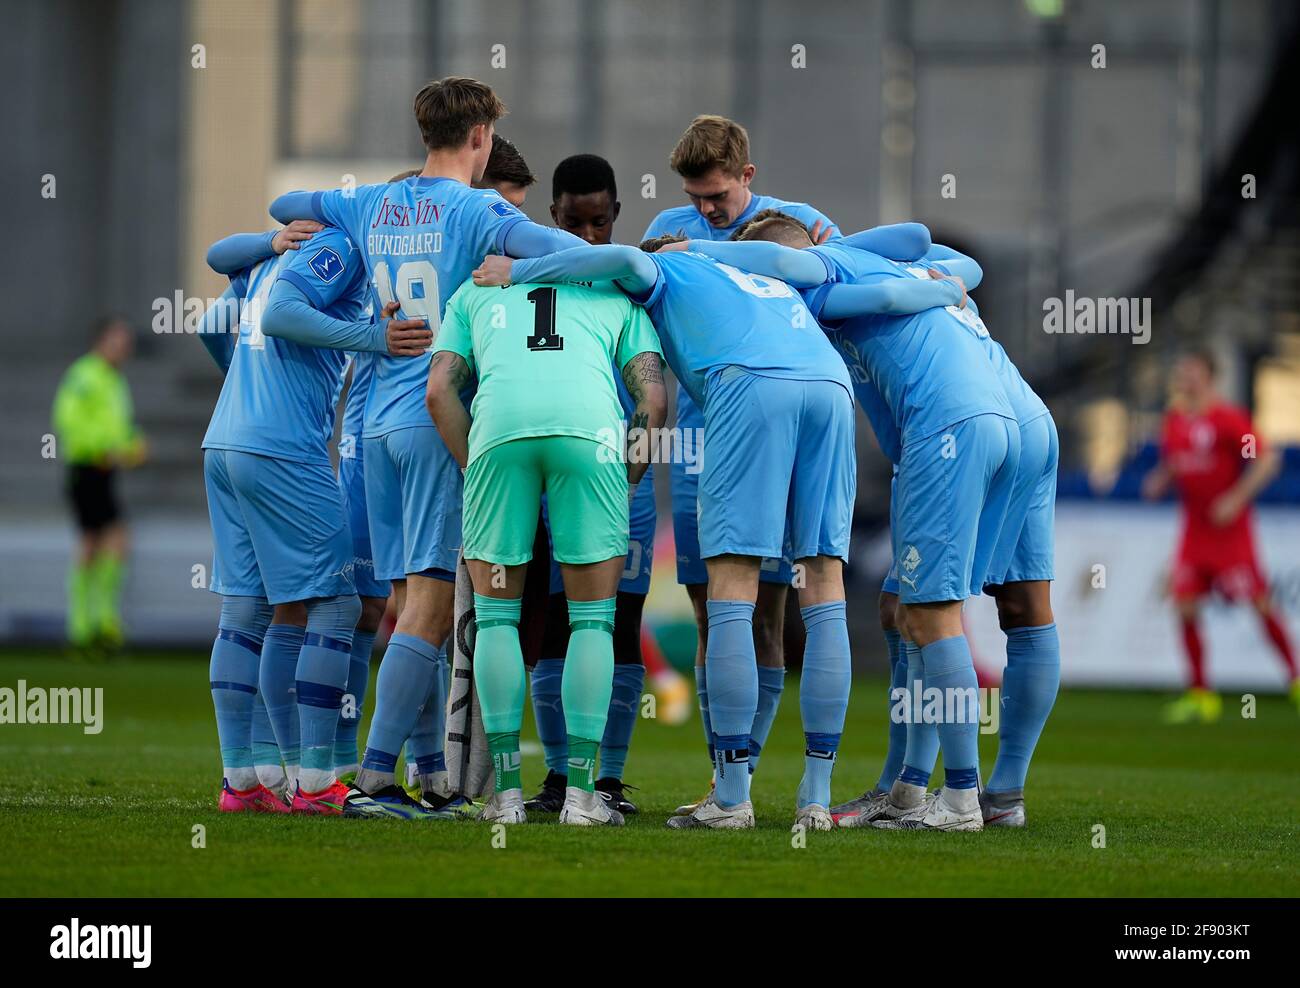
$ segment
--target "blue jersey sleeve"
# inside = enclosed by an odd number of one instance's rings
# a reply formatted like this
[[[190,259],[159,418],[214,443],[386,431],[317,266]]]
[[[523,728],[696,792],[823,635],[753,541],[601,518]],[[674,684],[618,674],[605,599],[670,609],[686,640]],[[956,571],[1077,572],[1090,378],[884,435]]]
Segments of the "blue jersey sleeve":
[[[919,223],[909,222],[881,226],[858,232],[843,238],[841,244],[874,253],[887,258],[903,261],[912,261],[923,257],[931,246],[931,236],[927,227]]]
[[[833,284],[812,294],[809,308],[820,322],[833,323],[860,315],[910,315],[930,308],[961,304],[961,291],[954,282],[931,279],[890,278],[871,284]]]
[[[209,249],[206,260],[209,267],[217,273],[232,277],[262,261],[275,255],[272,243],[278,231],[271,231],[266,233],[248,233],[231,235],[213,244]]]
[[[308,296],[292,281],[278,277],[271,290],[267,307],[262,320],[262,329],[266,335],[292,341],[302,345],[334,349],[379,352],[387,352],[386,321],[365,319],[350,322],[333,318],[317,310]]]
[[[943,245],[935,244],[925,253],[925,260],[932,262],[934,267],[945,273],[961,278],[968,291],[972,291],[982,282],[982,267],[972,258]]]
[[[510,279],[516,283],[530,282],[615,281],[621,289],[638,300],[650,295],[659,279],[659,270],[652,257],[638,248],[622,245],[584,245],[539,257],[513,261]]]
[[[713,258],[721,262],[746,271],[781,280],[796,288],[808,288],[823,284],[831,278],[831,273],[821,257],[810,250],[798,250],[767,241],[713,241],[692,240],[687,243],[690,250]]]
[[[373,190],[387,186],[363,186],[354,190],[333,189],[312,192],[304,191],[285,193],[275,199],[270,206],[271,215],[280,222],[287,223],[297,219],[315,220],[324,224],[337,227],[359,240],[364,224],[361,220],[371,202]]]
[[[586,246],[586,242],[572,234],[556,228],[548,228],[526,219],[509,227],[502,239],[502,253],[515,258],[531,258],[576,247]]]
[[[237,290],[233,282],[205,313],[197,334],[211,357],[224,374],[228,371],[238,339],[240,308],[243,292]]]
[[[320,193],[305,191],[295,191],[280,195],[270,204],[269,212],[278,222],[286,224],[295,220],[323,220],[317,210],[316,196]]]
[[[336,228],[329,228],[313,237],[289,258],[280,271],[279,279],[286,280],[298,287],[316,309],[323,311],[339,300],[355,296],[362,290],[366,280],[366,272],[362,256],[348,236]]]

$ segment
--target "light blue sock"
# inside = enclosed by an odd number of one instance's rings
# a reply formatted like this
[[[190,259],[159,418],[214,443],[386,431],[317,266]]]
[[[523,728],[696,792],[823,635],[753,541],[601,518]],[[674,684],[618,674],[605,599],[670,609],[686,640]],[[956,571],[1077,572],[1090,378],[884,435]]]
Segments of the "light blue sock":
[[[440,771],[445,771],[445,729],[449,667],[444,646],[435,650],[435,663],[437,667],[431,691],[420,711],[416,725],[407,743],[407,755],[416,762],[417,770],[423,778]]]
[[[343,693],[348,681],[352,640],[356,623],[360,616],[360,603],[357,596],[340,596],[316,599],[307,603],[308,623],[295,674],[301,749],[299,788],[304,792],[318,792],[328,787],[334,779],[333,769],[335,737]]]
[[[209,676],[225,779],[235,790],[246,791],[258,785],[254,767],[252,729],[253,710],[258,690],[260,656],[265,633],[270,620],[270,608],[264,598],[223,597],[219,629],[212,648]]]
[[[757,670],[759,691],[757,708],[750,738],[749,771],[751,775],[755,772],[762,749],[765,744],[778,710],[781,696],[784,688],[785,672],[783,667],[778,668],[758,666]]]
[[[548,770],[563,775],[567,773],[568,745],[561,690],[565,660],[561,658],[540,659],[534,667],[531,677],[531,692],[535,722]]]
[[[990,792],[1023,790],[1035,746],[1054,704],[1060,681],[1060,647],[1056,624],[1046,626],[1014,628],[1007,631],[1007,662],[1001,689],[1000,731],[998,752],[987,788]]]
[[[799,807],[815,803],[828,808],[831,804],[831,777],[846,714],[851,683],[851,663],[845,601],[833,601],[801,608],[807,633],[800,687],[800,708],[806,742],[805,769],[797,797]]]
[[[255,766],[281,768],[281,757],[269,717],[260,690],[254,701],[252,720],[252,739],[253,757]]]
[[[714,736],[711,722],[707,684],[707,666],[702,664],[695,666],[697,696],[701,715],[701,720],[706,740],[710,763],[712,765],[715,754]]]
[[[744,802],[748,795],[748,746],[758,702],[758,678],[753,637],[754,604],[750,602],[709,600],[707,604],[709,623],[706,653],[711,724],[714,732],[716,797],[721,806],[731,806]]]
[[[897,629],[886,629],[884,633],[888,648],[891,676],[887,709],[889,713],[888,744],[886,756],[876,788],[881,791],[888,791],[902,770],[907,741],[907,725],[905,721],[894,717],[893,712],[900,690],[906,689],[907,669],[901,636]]]
[[[899,781],[913,785],[928,786],[938,755],[940,746],[937,725],[920,719],[918,712],[923,708],[924,678],[925,667],[921,649],[912,642],[903,641],[907,696],[905,700],[907,720],[905,724],[906,741],[903,768],[899,775]]]
[[[390,638],[376,680],[375,704],[362,763],[363,769],[390,777],[372,786],[372,790],[391,784],[398,754],[416,727],[424,702],[429,696],[441,671],[438,663],[439,651],[435,646],[415,636],[395,632]]]
[[[259,676],[259,689],[282,761],[291,779],[295,779],[300,761],[300,737],[295,685],[295,675],[306,629],[295,625],[273,624],[268,627],[264,641]]]
[[[979,715],[978,684],[968,643],[964,636],[959,635],[932,643],[922,648],[925,691],[939,690],[943,698],[944,715],[937,728],[944,761],[945,785],[955,789],[975,788],[978,784],[978,757]]]
[[[637,718],[644,681],[645,667],[639,663],[615,663],[612,690],[604,734],[601,741],[599,778],[622,780],[634,726]]]
[[[334,753],[335,772],[355,770],[358,762],[357,737],[367,691],[370,669],[370,660],[376,632],[358,630],[354,631],[350,655],[348,679],[345,689],[345,701],[336,730]],[[348,695],[352,698],[350,703],[346,702]],[[352,716],[347,716],[350,708]]]

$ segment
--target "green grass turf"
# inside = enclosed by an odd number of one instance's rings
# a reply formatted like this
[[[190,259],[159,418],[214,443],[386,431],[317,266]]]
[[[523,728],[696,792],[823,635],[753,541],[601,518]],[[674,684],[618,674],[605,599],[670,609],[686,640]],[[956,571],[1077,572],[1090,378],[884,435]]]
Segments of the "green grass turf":
[[[807,834],[806,847],[794,847],[789,829],[802,760],[796,681],[791,680],[753,787],[759,827],[749,833],[670,832],[662,824],[674,805],[703,791],[708,779],[698,719],[676,729],[641,720],[634,738],[628,776],[642,811],[624,830],[575,830],[546,821],[509,830],[505,848],[494,848],[492,827],[471,822],[399,822],[219,814],[214,810],[220,775],[204,659],[197,656],[138,657],[103,665],[74,664],[49,654],[0,653],[0,685],[103,686],[105,730],[89,737],[76,726],[0,725],[0,894],[12,896],[537,895],[871,895],[1296,896],[1300,890],[1296,837],[1300,805],[1295,772],[1300,716],[1279,697],[1262,697],[1254,720],[1238,718],[1234,700],[1221,724],[1175,729],[1158,722],[1163,695],[1078,691],[1063,692],[1039,750],[1031,780],[1028,830],[964,834],[858,831]],[[836,799],[849,799],[875,779],[884,747],[883,683],[859,683],[855,692],[836,776]],[[525,781],[535,785],[543,774],[540,755],[525,755]],[[995,738],[983,738],[985,772],[992,766]],[[191,847],[194,826],[206,827],[206,848]],[[1106,826],[1106,848],[1092,846],[1095,824]]]

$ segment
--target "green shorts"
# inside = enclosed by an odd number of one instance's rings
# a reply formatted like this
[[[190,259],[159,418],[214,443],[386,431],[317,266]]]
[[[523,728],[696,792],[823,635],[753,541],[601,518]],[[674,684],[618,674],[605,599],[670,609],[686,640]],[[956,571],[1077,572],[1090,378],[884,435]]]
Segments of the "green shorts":
[[[478,456],[467,468],[464,487],[463,542],[464,557],[507,566],[521,565],[531,560],[542,493],[546,494],[554,560],[564,564],[589,564],[627,555],[629,524],[626,465],[609,448],[593,440],[568,436],[518,438],[495,446]]]

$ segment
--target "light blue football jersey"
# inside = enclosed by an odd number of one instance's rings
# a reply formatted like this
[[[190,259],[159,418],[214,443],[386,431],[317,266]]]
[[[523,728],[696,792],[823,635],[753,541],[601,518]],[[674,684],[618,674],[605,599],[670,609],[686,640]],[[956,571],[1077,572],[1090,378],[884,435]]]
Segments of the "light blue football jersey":
[[[715,227],[691,204],[671,207],[660,212],[650,223],[643,236],[643,240],[667,234],[682,235],[690,239],[721,241],[729,240],[736,230],[759,212],[768,209],[776,209],[799,220],[810,228],[819,222],[825,227],[830,226],[832,238],[838,238],[841,234],[828,217],[807,203],[791,202],[770,196],[752,194],[748,207],[726,228]]]
[[[851,396],[851,384],[845,365],[809,312],[801,296],[783,281],[747,273],[692,251],[647,255],[659,269],[655,286],[643,304],[658,329],[666,360],[695,402],[703,408],[711,374],[731,364],[763,376],[797,380],[826,380],[841,384]]]
[[[1015,413],[984,348],[988,332],[979,317],[966,309],[953,306],[928,309],[909,316],[868,315],[856,317],[827,327],[841,354],[853,353],[858,373],[870,379],[883,403],[864,403],[864,408],[887,454],[911,443],[939,433],[955,423],[979,414],[994,414],[1015,420]],[[810,248],[826,263],[831,283],[870,283],[889,277],[929,277],[924,271],[929,262],[898,263],[872,253],[836,244],[826,244]],[[810,294],[811,307],[816,315],[827,291],[825,287]],[[883,421],[886,407],[890,422]]]
[[[832,344],[841,355],[852,382],[853,392],[871,426],[881,450],[892,462],[897,463],[901,455],[902,437],[894,421],[893,413],[881,394],[865,364],[867,357],[861,350],[854,336],[844,334],[828,327],[827,334]],[[810,299],[810,306],[815,305],[811,300],[814,294],[811,290],[803,294]]]
[[[367,295],[365,269],[353,242],[338,228],[321,232],[300,249],[262,261],[231,279],[241,298],[238,342],[202,447],[237,450],[296,461],[329,463],[327,444],[333,433],[336,403],[347,358],[343,351],[306,346],[262,334],[261,322],[274,281],[281,277],[297,286],[319,311],[346,322],[361,319]]]
[[[650,223],[643,236],[643,240],[667,234],[680,234],[692,239],[719,241],[729,240],[736,230],[759,212],[766,209],[777,209],[801,221],[811,229],[818,221],[832,229],[831,238],[839,238],[840,232],[829,218],[807,203],[791,202],[770,196],[752,194],[749,205],[733,223],[724,228],[715,227],[691,204],[671,207],[659,213]],[[677,392],[677,423],[679,427],[703,428],[703,416],[699,408],[690,398],[689,391],[680,387]]]
[[[986,329],[982,340],[987,355],[1021,426],[1025,425],[1049,411],[1042,399],[1027,383],[1000,343]],[[973,298],[968,298],[966,309],[984,326],[978,307]]]
[[[344,229],[359,244],[378,305],[399,301],[398,318],[423,318],[428,322],[436,339],[445,303],[487,254],[502,253],[507,232],[527,217],[493,190],[476,190],[453,179],[413,177],[400,182],[363,186],[353,190],[331,190],[314,193],[312,209],[321,220]],[[433,427],[424,403],[430,357],[400,358],[376,353],[362,436],[370,438],[413,426]]]

